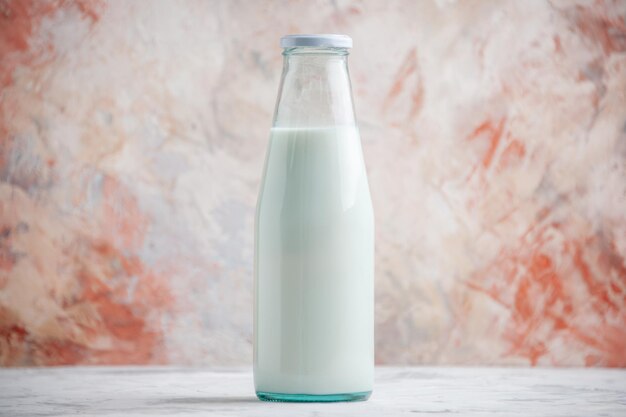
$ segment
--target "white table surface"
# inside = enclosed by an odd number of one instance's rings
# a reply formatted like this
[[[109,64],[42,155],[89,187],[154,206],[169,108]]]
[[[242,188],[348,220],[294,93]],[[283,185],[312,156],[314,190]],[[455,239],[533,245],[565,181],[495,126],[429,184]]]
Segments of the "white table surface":
[[[48,368],[0,369],[0,416],[25,416],[201,416],[360,416],[385,417],[399,415],[414,416],[435,414],[439,416],[626,416],[626,370],[600,369],[481,368],[416,367],[408,368],[378,368],[374,393],[368,402],[320,404],[271,403],[258,401],[254,394],[251,372],[247,369],[218,369],[155,367],[64,367]]]

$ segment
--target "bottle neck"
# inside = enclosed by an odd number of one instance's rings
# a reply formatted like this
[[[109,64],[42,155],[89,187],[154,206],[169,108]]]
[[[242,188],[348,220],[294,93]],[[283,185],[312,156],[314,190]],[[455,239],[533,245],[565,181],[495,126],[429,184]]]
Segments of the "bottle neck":
[[[316,127],[351,126],[356,125],[347,62],[348,50],[344,48],[327,48],[298,47],[284,49],[284,62],[280,88],[274,118],[274,127]]]

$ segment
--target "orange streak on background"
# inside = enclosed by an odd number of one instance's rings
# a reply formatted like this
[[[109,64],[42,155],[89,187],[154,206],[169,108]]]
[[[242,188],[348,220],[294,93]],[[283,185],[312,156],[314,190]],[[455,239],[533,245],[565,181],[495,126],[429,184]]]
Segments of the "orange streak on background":
[[[603,51],[607,55],[616,52],[622,52],[626,51],[626,18],[621,15],[617,15],[609,10],[605,1],[597,1],[593,8],[580,6],[576,6],[572,19],[575,25],[584,36],[600,45]]]
[[[499,160],[497,167],[497,171],[500,172],[522,159],[526,154],[526,149],[523,143],[519,140],[515,139],[511,139],[511,142],[507,144],[502,153]]]
[[[416,48],[412,48],[407,54],[396,74],[393,82],[386,96],[382,106],[384,111],[388,111],[391,106],[398,100],[401,93],[408,90],[410,93],[410,106],[407,118],[401,125],[396,122],[391,123],[398,127],[403,127],[410,130],[412,127],[410,124],[418,115],[423,105],[424,93],[423,81],[419,75],[419,69],[417,57],[417,52]],[[410,77],[416,77],[411,86],[407,86]]]
[[[416,51],[413,48],[408,54],[395,77],[394,76],[394,81],[388,93],[384,102],[383,107],[388,107],[393,100],[402,92],[407,78],[416,71],[417,67],[417,60],[415,55]]]
[[[565,243],[559,269],[544,249],[549,241],[545,235],[549,228],[544,226],[534,231],[529,241],[522,239],[520,245],[502,250],[488,267],[477,272],[467,284],[469,288],[483,293],[511,311],[511,317],[504,335],[510,346],[505,355],[526,357],[531,365],[537,365],[541,358],[549,354],[548,344],[552,339],[560,337],[577,341],[594,352],[587,355],[585,360],[588,365],[601,365],[615,367],[626,366],[626,305],[617,305],[615,299],[618,292],[614,290],[609,277],[617,275],[626,280],[623,264],[604,260],[600,256],[592,268],[583,254],[599,252],[598,242],[592,238],[585,240],[576,239]],[[579,281],[587,288],[588,303],[575,302],[574,298],[579,289]],[[559,228],[559,224],[550,224],[550,228]],[[599,274],[595,274],[592,270],[598,270]]]
[[[501,139],[504,127],[505,119],[502,118],[494,125],[489,119],[481,124],[471,133],[467,139],[471,141],[483,137],[487,138],[488,144],[487,149],[482,159],[482,166],[487,169],[491,164]]]

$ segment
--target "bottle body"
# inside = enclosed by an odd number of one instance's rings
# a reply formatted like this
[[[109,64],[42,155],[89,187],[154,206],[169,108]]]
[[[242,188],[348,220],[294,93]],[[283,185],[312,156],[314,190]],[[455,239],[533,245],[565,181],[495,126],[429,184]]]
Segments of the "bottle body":
[[[335,114],[344,112],[352,114],[352,121],[323,120],[327,115],[312,122],[294,116],[299,113],[298,106],[305,112],[307,98],[300,94],[285,91],[285,79],[290,75],[284,73],[275,122],[270,135],[270,141],[257,208],[255,231],[255,312],[254,376],[256,390],[260,398],[273,400],[324,401],[366,399],[372,389],[374,374],[374,218],[358,129],[354,121],[351,99],[340,98],[342,106],[349,105],[349,109],[320,110]],[[281,105],[290,106],[290,117],[280,118]],[[287,105],[281,98],[293,93],[297,99]],[[348,95],[350,84],[345,70]],[[316,107],[308,112],[321,111]]]

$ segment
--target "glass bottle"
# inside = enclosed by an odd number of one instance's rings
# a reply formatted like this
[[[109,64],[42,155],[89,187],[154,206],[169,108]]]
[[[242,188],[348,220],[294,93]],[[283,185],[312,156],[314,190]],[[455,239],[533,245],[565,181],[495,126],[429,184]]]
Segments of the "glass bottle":
[[[351,38],[341,35],[290,35],[282,38],[284,65],[257,208],[255,234],[255,258],[254,377],[257,396],[263,400],[286,401],[344,401],[365,400],[371,395],[374,373],[374,218],[353,104],[347,64],[348,51],[352,44]]]

